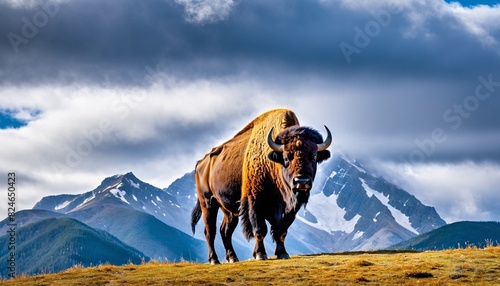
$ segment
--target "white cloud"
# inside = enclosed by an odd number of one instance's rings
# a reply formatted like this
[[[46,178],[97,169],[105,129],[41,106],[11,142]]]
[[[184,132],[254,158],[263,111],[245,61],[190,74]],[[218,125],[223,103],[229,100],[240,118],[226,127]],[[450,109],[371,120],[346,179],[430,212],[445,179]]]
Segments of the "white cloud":
[[[497,20],[500,18],[500,4],[493,7],[485,5],[482,5],[470,7],[464,7],[459,4],[454,2],[443,7],[444,12],[456,18],[468,32],[478,37],[483,44],[492,45],[499,45],[499,39],[496,39],[493,34],[500,32],[500,21]]]
[[[412,1],[388,0],[377,1],[365,0],[341,0],[340,2],[346,7],[351,9],[364,10],[370,10],[374,11],[383,9],[400,10],[406,7],[412,7]],[[331,2],[326,0],[320,2]],[[335,1],[337,0],[333,0],[333,2]],[[418,1],[421,2],[423,1]]]
[[[24,109],[16,110],[15,113],[11,115],[17,119],[24,122],[28,122],[34,120],[38,117],[40,111],[28,109],[26,108],[22,108]]]
[[[27,8],[31,8],[39,6],[48,2],[53,3],[57,3],[57,4],[69,1],[70,0],[4,0],[4,2],[5,2],[12,7],[18,8],[23,7]]]
[[[420,200],[426,205],[435,206],[437,211],[448,223],[465,220],[479,221],[500,220],[500,210],[495,206],[500,200],[500,165],[492,163],[476,163],[469,161],[458,163],[432,163],[412,165],[406,164],[385,163],[379,162],[378,165],[384,176],[391,178],[395,183],[404,188]]]
[[[230,138],[263,109],[274,105],[272,97],[252,82],[238,81],[233,83],[204,80],[194,81],[179,81],[166,87],[161,81],[144,88],[108,87],[71,85],[5,87],[0,93],[0,108],[35,108],[43,113],[24,128],[0,130],[0,156],[2,160],[1,171],[16,170],[23,190],[20,194],[19,203],[21,208],[30,208],[44,196],[62,193],[80,193],[95,188],[104,177],[119,173],[133,171],[142,179],[159,187],[166,187],[170,182],[193,169],[196,161],[214,146]],[[4,213],[5,206],[0,206],[0,213]]]
[[[269,109],[285,107],[295,110],[304,124],[311,125],[323,132],[322,125],[326,124],[334,130],[331,121],[326,122],[326,115],[317,116],[327,103],[321,104],[322,99],[321,90],[293,84],[284,89],[282,85],[239,77],[207,80],[189,80],[174,79],[166,74],[157,74],[153,83],[146,87],[109,87],[75,84],[69,85],[5,86],[0,93],[0,108],[27,109],[41,110],[41,114],[25,127],[18,129],[0,130],[0,156],[5,163],[0,171],[17,170],[23,191],[18,203],[22,209],[30,208],[44,196],[63,193],[80,193],[94,189],[106,176],[133,171],[139,178],[159,187],[166,187],[170,182],[193,169],[196,161],[213,147],[229,139],[257,115]],[[309,94],[307,98],[302,97],[306,90]],[[343,108],[338,103],[338,111]],[[0,206],[1,214],[5,206]]]
[[[189,22],[198,23],[207,23],[220,21],[226,19],[231,11],[234,5],[236,5],[233,0],[174,0],[185,7],[186,18]]]
[[[349,8],[359,10],[365,10],[371,13],[375,13],[382,10],[387,10],[395,14],[400,14],[407,18],[410,26],[406,28],[403,33],[407,37],[415,37],[422,36],[425,38],[432,38],[438,36],[431,21],[438,21],[445,25],[449,25],[453,29],[464,29],[470,34],[474,36],[485,45],[496,46],[500,43],[498,38],[498,32],[500,32],[500,5],[491,6],[485,5],[480,5],[469,7],[465,7],[456,2],[448,3],[444,1],[426,0],[399,1],[397,0],[373,1],[366,0],[364,1],[342,0],[342,3]],[[458,24],[456,27],[454,21]]]

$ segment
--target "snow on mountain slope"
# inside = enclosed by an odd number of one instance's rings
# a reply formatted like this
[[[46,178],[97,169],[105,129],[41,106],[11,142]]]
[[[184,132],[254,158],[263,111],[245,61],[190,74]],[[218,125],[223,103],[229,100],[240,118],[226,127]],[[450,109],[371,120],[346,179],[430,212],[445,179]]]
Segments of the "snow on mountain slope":
[[[419,234],[417,230],[412,226],[408,216],[407,216],[399,210],[397,209],[393,206],[389,204],[389,198],[385,197],[384,194],[378,192],[369,187],[364,179],[360,179],[363,187],[367,193],[367,195],[371,197],[374,196],[385,206],[387,207],[398,224],[402,226],[416,234],[416,235]]]
[[[299,213],[298,219],[305,224],[303,226],[293,225],[291,231],[311,232],[305,226],[323,231],[328,234],[337,236],[337,240],[329,245],[325,245],[325,249],[338,251],[345,250],[363,250],[384,248],[390,245],[395,241],[401,241],[446,224],[439,216],[434,208],[423,205],[418,199],[367,170],[357,162],[335,154],[326,165],[322,167],[320,179],[315,181],[315,185],[305,211]]]
[[[311,197],[307,206],[307,211],[308,213],[307,218],[299,215],[297,218],[304,222],[304,223],[327,232],[338,231],[349,233],[353,231],[360,217],[359,214],[349,220],[344,219],[346,211],[340,208],[336,203],[338,196],[334,195],[327,197],[322,192]],[[311,216],[314,216],[314,221],[310,221]],[[322,215],[327,214],[329,215]]]

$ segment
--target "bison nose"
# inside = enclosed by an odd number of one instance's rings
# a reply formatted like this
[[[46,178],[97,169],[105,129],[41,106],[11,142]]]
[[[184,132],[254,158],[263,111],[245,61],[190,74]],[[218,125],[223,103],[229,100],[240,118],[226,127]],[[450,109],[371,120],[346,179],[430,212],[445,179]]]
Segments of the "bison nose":
[[[296,177],[293,180],[294,188],[297,189],[306,189],[308,190],[312,188],[312,181],[310,177],[301,175]]]

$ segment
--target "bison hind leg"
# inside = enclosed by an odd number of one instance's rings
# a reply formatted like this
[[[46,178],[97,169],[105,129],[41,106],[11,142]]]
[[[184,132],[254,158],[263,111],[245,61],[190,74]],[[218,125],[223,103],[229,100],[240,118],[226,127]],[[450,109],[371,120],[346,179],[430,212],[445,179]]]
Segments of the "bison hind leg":
[[[202,210],[203,219],[205,224],[204,232],[207,243],[208,249],[208,260],[210,264],[220,264],[219,260],[216,253],[214,243],[217,227],[216,229],[217,215],[219,207],[218,204],[212,204],[200,203]]]
[[[221,225],[220,230],[221,235],[222,239],[226,252],[226,260],[230,263],[238,262],[239,261],[233,247],[232,240],[232,235],[238,223],[238,217],[234,215],[229,211],[223,209],[224,215],[224,219]]]

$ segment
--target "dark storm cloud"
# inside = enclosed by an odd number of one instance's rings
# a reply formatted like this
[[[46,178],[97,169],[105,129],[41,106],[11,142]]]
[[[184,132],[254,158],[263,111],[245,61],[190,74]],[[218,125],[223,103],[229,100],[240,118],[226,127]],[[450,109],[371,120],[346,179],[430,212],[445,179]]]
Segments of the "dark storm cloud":
[[[146,4],[133,1],[71,1],[57,4],[57,13],[48,17],[47,23],[32,33],[31,25],[36,27],[37,13],[45,11],[38,7],[26,9],[3,7],[1,35],[14,33],[28,42],[14,36],[2,38],[3,64],[15,71],[3,77],[14,81],[67,78],[77,80],[87,79],[101,83],[105,78],[123,84],[143,72],[144,66],[162,63],[169,66],[170,72],[183,72],[187,65],[195,68],[204,68],[207,61],[215,61],[210,71],[193,71],[204,76],[214,73],[233,73],[231,66],[219,66],[217,62],[235,61],[243,63],[257,61],[257,66],[269,61],[287,63],[318,64],[318,60],[332,62],[332,58],[336,53],[339,60],[331,30],[324,27],[325,23],[334,27],[335,14],[328,13],[317,4],[309,5],[300,1],[294,4],[267,4],[249,1],[240,3],[227,20],[205,24],[190,23],[185,20],[182,6],[171,1],[150,1]]]
[[[101,83],[108,81],[122,83],[139,83],[137,74],[143,73],[147,64],[155,63],[162,54],[171,55],[183,49],[182,37],[176,37],[176,30],[181,34],[182,26],[188,26],[183,20],[181,8],[177,5],[162,1],[153,1],[147,5],[136,1],[70,1],[52,4],[52,14],[46,13],[42,7],[38,6],[29,9],[2,7],[2,15],[1,35],[12,35],[2,38],[2,66],[10,68],[11,72],[3,77],[4,81],[10,80],[15,82],[72,80],[77,81],[89,81]],[[170,22],[179,24],[174,28]],[[42,15],[48,15],[45,22]]]
[[[356,70],[386,74],[393,76],[420,76],[427,77],[439,73],[445,76],[463,76],[465,65],[469,72],[490,72],[495,68],[490,60],[495,54],[494,50],[485,48],[455,27],[454,19],[444,24],[442,19],[428,19],[421,29],[427,29],[436,37],[422,42],[422,36],[405,37],[403,29],[410,25],[405,11],[396,13],[389,9],[379,8],[369,12],[358,12],[347,9],[337,2],[326,4],[314,1],[280,1],[271,3],[263,1],[243,1],[234,7],[226,19],[210,23],[194,23],[186,21],[183,6],[172,1],[150,1],[146,3],[134,1],[70,1],[57,4],[52,10],[37,6],[29,9],[2,7],[0,35],[14,33],[28,42],[24,42],[12,35],[1,38],[2,67],[11,72],[3,74],[2,81],[25,82],[58,80],[104,82],[123,84],[143,84],[141,76],[146,66],[160,64],[168,66],[169,72],[202,76],[235,73],[234,65],[255,71],[268,66],[278,66],[319,73],[328,73],[341,76]],[[349,55],[350,63],[339,46],[342,42],[355,47],[360,52]],[[364,36],[368,42],[366,47],[356,46],[355,42]]]

